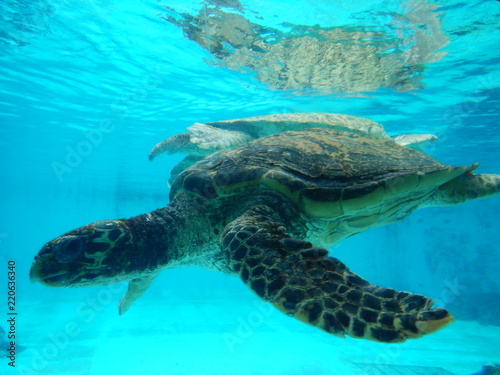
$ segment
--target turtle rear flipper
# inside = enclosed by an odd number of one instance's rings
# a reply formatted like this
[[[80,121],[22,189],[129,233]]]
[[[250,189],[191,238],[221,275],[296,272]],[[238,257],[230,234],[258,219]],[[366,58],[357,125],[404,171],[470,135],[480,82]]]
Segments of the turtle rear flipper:
[[[254,138],[246,133],[241,131],[227,130],[200,123],[196,123],[188,128],[190,135],[190,141],[202,149],[214,151],[229,148],[235,147],[248,142]]]
[[[432,143],[433,143],[438,139],[435,135],[431,134],[404,134],[402,135],[396,136],[392,138],[394,142],[402,146],[411,148],[417,150],[421,151]]]
[[[489,197],[500,193],[500,175],[496,174],[475,174],[471,172],[479,165],[474,163],[469,172],[460,175],[441,185],[426,201],[421,204],[421,207],[430,206],[444,206],[461,204],[467,201],[477,199]]]
[[[391,343],[403,342],[408,338],[417,338],[442,328],[453,321],[453,317],[443,308],[430,309],[433,301],[423,296],[375,286],[352,272],[339,260],[329,257],[326,249],[313,247],[310,243],[289,237],[283,227],[272,220],[265,210],[252,211],[238,218],[227,226],[221,237],[221,247],[227,262],[253,292],[285,314],[337,336],[343,337],[345,333],[351,337]]]

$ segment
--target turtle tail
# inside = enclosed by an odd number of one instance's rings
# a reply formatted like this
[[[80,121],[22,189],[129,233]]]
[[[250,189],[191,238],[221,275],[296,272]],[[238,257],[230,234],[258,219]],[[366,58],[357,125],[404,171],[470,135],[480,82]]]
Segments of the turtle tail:
[[[417,338],[436,331],[452,322],[454,318],[444,309],[440,308],[430,309],[434,301],[423,296],[375,286],[349,270],[342,262],[335,258],[329,257],[327,249],[314,247],[308,242],[289,237],[283,227],[262,210],[258,213],[254,210],[238,218],[226,227],[221,238],[221,247],[227,262],[253,292],[285,314],[329,333],[342,337],[346,334],[352,337],[390,343],[400,343],[409,338]]]

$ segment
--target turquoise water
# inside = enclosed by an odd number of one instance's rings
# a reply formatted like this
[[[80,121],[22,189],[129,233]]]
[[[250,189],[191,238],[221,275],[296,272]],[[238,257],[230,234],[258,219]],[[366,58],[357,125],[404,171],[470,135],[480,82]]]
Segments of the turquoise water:
[[[403,222],[365,232],[339,244],[331,252],[354,271],[378,285],[424,294],[449,307],[459,320],[439,333],[400,345],[387,345],[351,339],[342,340],[290,319],[257,300],[239,279],[199,268],[181,268],[164,272],[126,315],[119,317],[116,306],[127,286],[78,289],[53,289],[29,282],[29,269],[34,256],[44,243],[69,230],[99,219],[128,217],[163,207],[168,203],[168,174],[182,156],[174,155],[148,162],[147,155],[155,144],[195,123],[285,112],[332,112],[363,116],[381,123],[390,135],[424,132],[435,134],[440,139],[425,151],[445,163],[465,165],[480,162],[479,172],[500,173],[499,69],[500,1],[296,1],[285,4],[277,1],[100,1],[1,1],[0,6],[0,244],[1,278],[6,281],[8,260],[16,262],[16,340],[26,349],[17,353],[14,369],[6,358],[0,361],[0,374],[382,374],[407,373],[468,375],[479,371],[486,362],[500,363],[500,278],[499,196],[458,206],[422,209]],[[7,291],[2,287],[1,328],[7,328]]]

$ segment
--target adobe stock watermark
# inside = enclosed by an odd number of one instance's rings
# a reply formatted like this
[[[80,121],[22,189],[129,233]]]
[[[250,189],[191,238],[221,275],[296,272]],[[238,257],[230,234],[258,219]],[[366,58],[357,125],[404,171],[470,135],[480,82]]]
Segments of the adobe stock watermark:
[[[71,146],[66,146],[66,154],[63,161],[53,161],[51,164],[52,169],[59,182],[63,182],[65,174],[70,173],[82,164],[85,158],[92,154],[93,151],[102,144],[106,136],[116,130],[118,122],[130,117],[130,112],[142,102],[146,100],[150,92],[157,88],[163,80],[166,74],[161,71],[161,67],[158,63],[155,67],[148,69],[148,73],[139,85],[126,92],[114,101],[108,110],[113,114],[100,120],[96,129],[83,131],[82,133],[83,139],[76,144]]]
[[[490,72],[490,73],[477,78],[475,88],[472,94],[466,100],[446,108],[441,115],[441,119],[447,125],[441,127],[435,132],[435,136],[437,136],[438,142],[434,142],[428,145],[425,149],[425,153],[431,154],[442,147],[450,139],[450,134],[461,130],[467,125],[466,122],[467,117],[480,109],[481,103],[488,99],[491,95],[492,88],[498,87],[499,77],[498,72]]]
[[[52,169],[56,176],[59,182],[63,182],[63,178],[64,174],[72,172],[74,168],[80,166],[84,158],[88,156],[93,152],[94,148],[99,146],[102,142],[105,134],[109,134],[115,130],[116,126],[113,120],[109,119],[105,119],[100,122],[97,129],[83,132],[84,139],[79,142],[74,147],[70,146],[66,146],[66,155],[63,163],[54,160],[51,164]]]
[[[258,300],[252,304],[257,308],[244,317],[239,316],[236,320],[237,322],[237,328],[232,332],[225,332],[222,336],[227,349],[230,353],[234,353],[236,346],[242,344],[254,334],[256,329],[257,329],[264,324],[265,320],[277,310],[269,303]]]
[[[49,366],[51,362],[56,360],[68,347],[71,341],[78,337],[84,330],[83,328],[93,323],[109,304],[114,303],[117,295],[122,295],[127,289],[126,285],[122,283],[120,284],[113,284],[99,290],[92,296],[87,297],[84,301],[79,304],[76,310],[76,318],[68,321],[60,331],[48,333],[45,339],[45,343],[41,348],[32,350],[33,354],[31,362],[28,366],[21,366],[19,374],[27,375],[46,374]]]
[[[394,345],[383,346],[383,352],[377,355],[373,361],[373,365],[369,369],[365,369],[363,373],[367,375],[374,374],[379,374],[384,370],[385,366],[393,364],[401,355],[403,350],[407,351],[410,346],[414,345],[415,340],[410,339],[402,345],[398,344]],[[444,286],[439,295],[439,299],[436,299],[434,305],[438,307],[447,306],[445,305],[452,302],[457,298],[458,298],[467,287],[460,284],[457,278],[452,279],[454,280],[444,279]]]
[[[491,72],[487,75],[478,77],[477,81],[478,84],[471,98],[465,102],[457,104],[445,111],[443,115],[443,120],[448,123],[452,123],[452,128],[459,128],[463,126],[463,121],[464,117],[478,109],[482,101],[490,96],[491,87],[496,87],[498,77],[496,72]]]
[[[464,126],[464,119],[469,115],[479,109],[481,103],[488,98],[493,87],[498,87],[498,72],[491,72],[488,74],[477,78],[477,85],[471,97],[466,101],[457,104],[447,109],[443,114],[443,119],[446,123],[451,124],[451,129],[458,129]]]
[[[437,306],[445,306],[450,303],[454,302],[468,287],[460,284],[458,278],[456,277],[452,280],[446,279],[444,282],[444,287],[441,291],[439,298],[434,301]]]

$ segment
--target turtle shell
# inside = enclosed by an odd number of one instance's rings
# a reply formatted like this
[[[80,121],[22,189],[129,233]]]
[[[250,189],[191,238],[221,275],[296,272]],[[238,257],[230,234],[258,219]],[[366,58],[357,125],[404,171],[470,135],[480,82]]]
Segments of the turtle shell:
[[[386,134],[382,125],[374,121],[364,118],[345,114],[327,113],[309,113],[286,113],[249,117],[246,118],[207,122],[206,125],[226,130],[235,131],[243,131],[253,137],[257,138],[286,131],[300,130],[310,128],[326,128],[339,131],[348,131],[377,138],[390,140],[391,138]]]
[[[424,153],[398,145],[393,142],[348,132],[317,128],[298,131],[289,131],[259,139],[230,150],[225,150],[209,155],[181,173],[172,185],[171,200],[181,190],[188,191],[210,199],[257,192],[261,189],[271,189],[282,194],[295,203],[307,215],[318,218],[335,218],[343,215],[360,216],[363,210],[366,216],[388,212],[388,216],[400,206],[410,205],[416,209],[418,200],[422,200],[440,185],[475,168],[475,166],[465,167],[453,167],[439,162]]]

